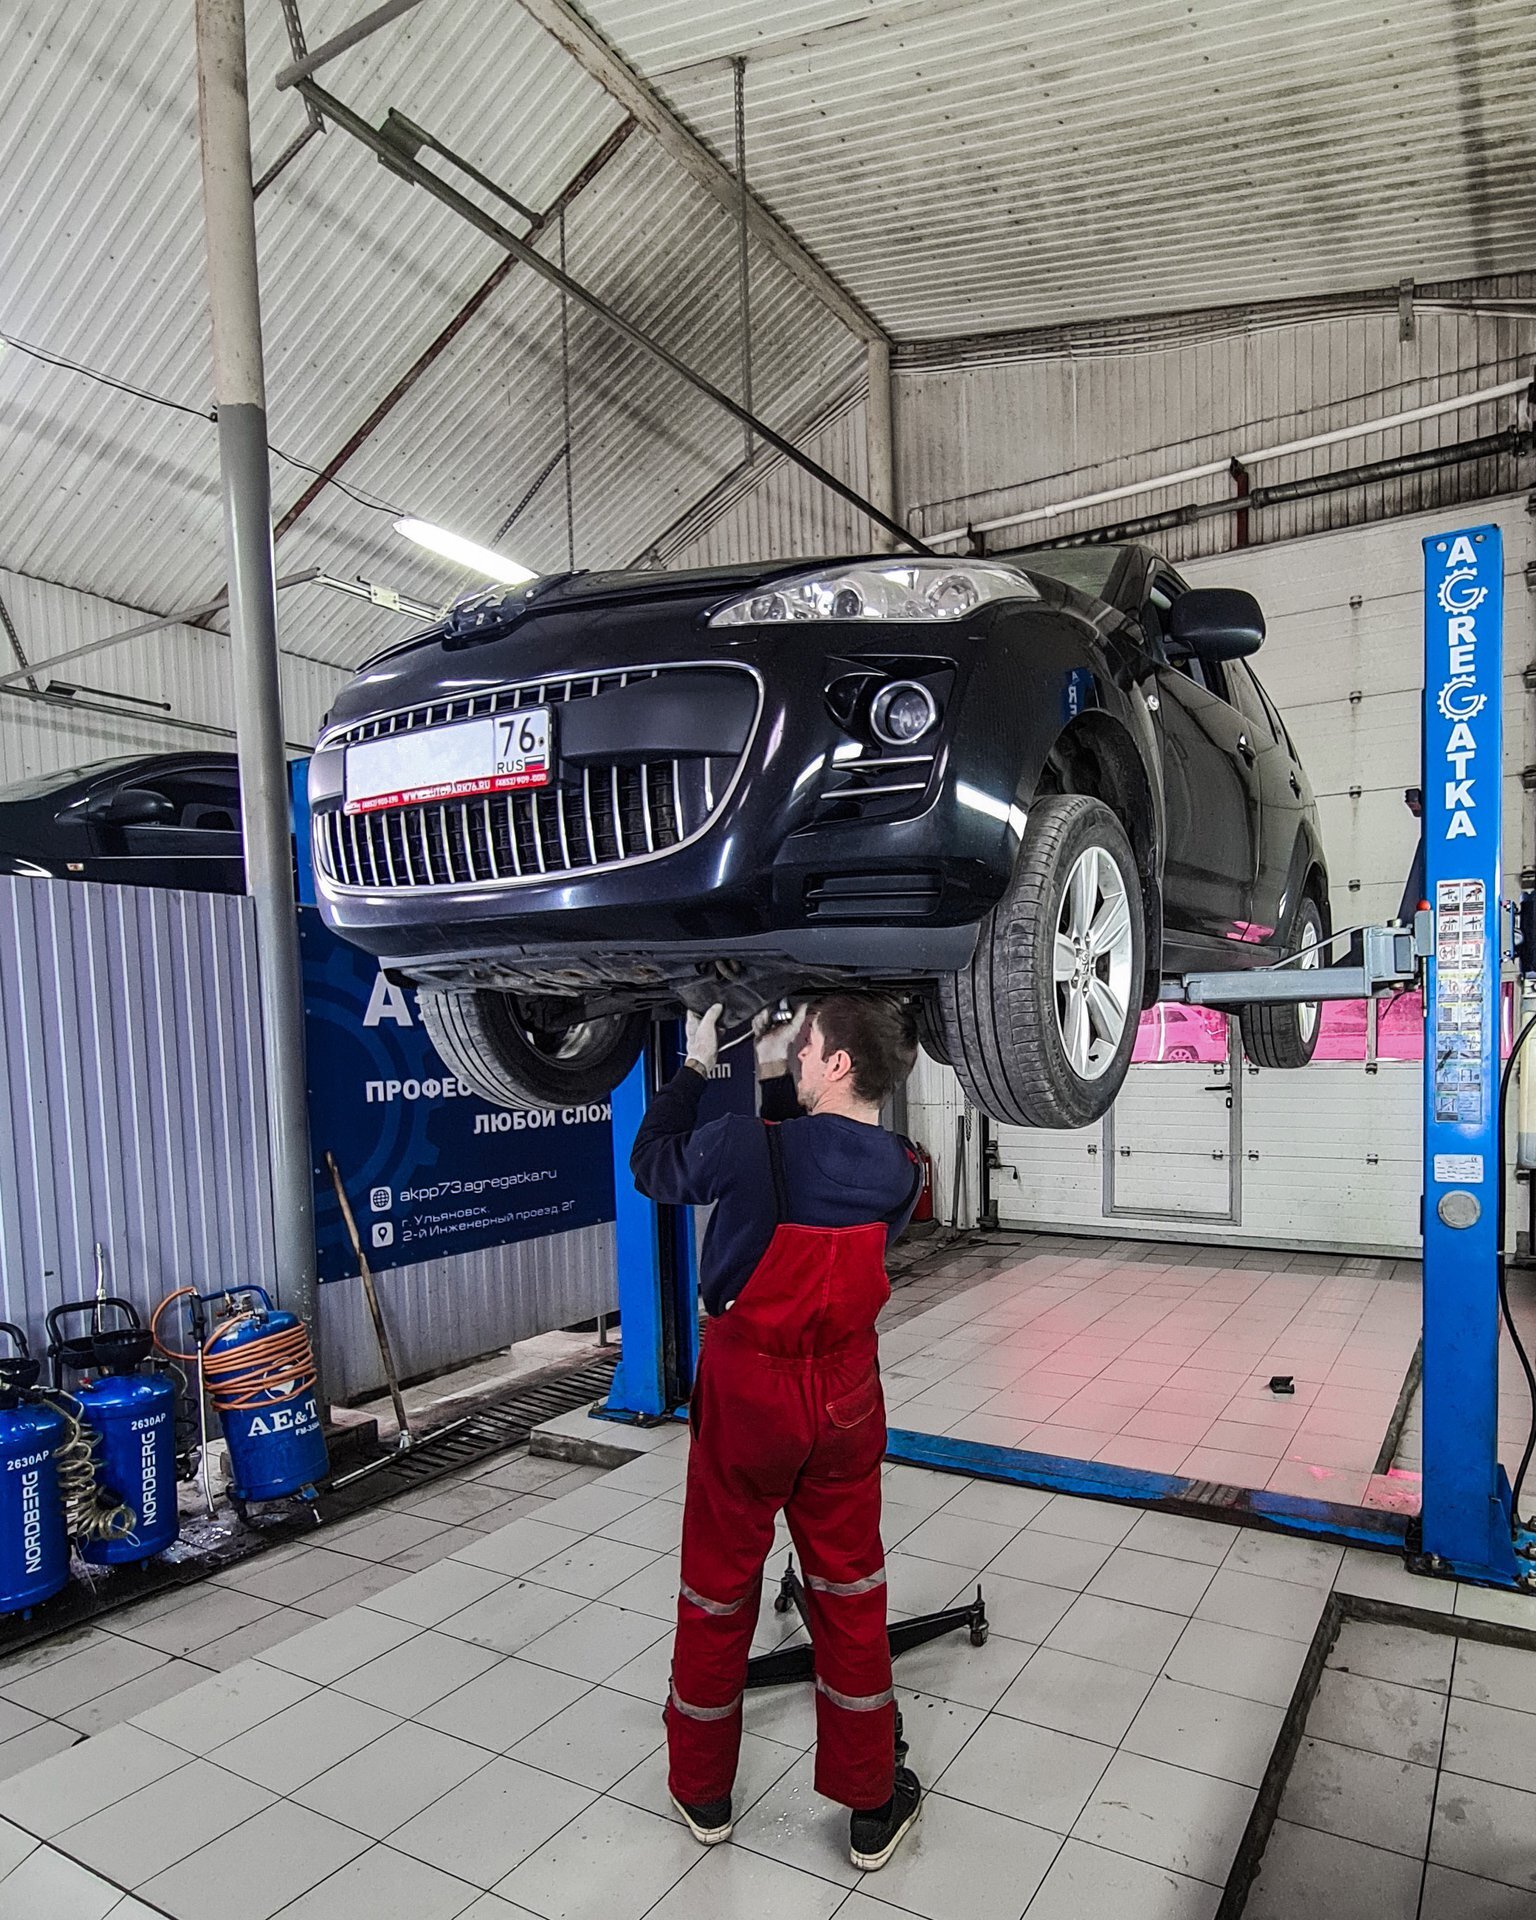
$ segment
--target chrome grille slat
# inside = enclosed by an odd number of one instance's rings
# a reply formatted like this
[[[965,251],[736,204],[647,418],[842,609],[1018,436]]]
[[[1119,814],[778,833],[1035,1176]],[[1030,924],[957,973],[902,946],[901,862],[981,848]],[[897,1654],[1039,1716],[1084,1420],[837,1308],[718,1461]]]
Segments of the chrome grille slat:
[[[639,774],[639,782],[644,839],[647,852],[655,852],[655,837],[649,791],[649,767],[642,765]]]
[[[627,856],[623,828],[620,770],[616,764],[611,770],[611,794],[613,813],[613,828],[617,851],[617,857],[621,860]]]
[[[439,837],[442,849],[445,871],[448,883],[453,884],[455,877],[452,853],[447,824],[448,810],[446,806],[437,809],[438,819]]]
[[[436,885],[437,881],[433,868],[430,845],[430,836],[426,817],[427,809],[422,807],[414,809],[418,831],[418,841],[428,885]]]
[[[482,803],[487,845],[488,862],[493,879],[502,877],[496,851],[495,835],[490,796],[486,796]]]
[[[515,807],[515,796],[508,795],[505,804],[505,813],[508,830],[509,845],[512,857],[515,876],[521,878],[524,872],[519,848]]]

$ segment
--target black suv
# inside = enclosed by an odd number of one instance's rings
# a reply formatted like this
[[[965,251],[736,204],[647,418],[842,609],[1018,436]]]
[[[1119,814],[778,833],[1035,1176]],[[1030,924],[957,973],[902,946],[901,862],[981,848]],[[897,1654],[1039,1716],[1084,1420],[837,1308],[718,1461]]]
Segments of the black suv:
[[[650,1015],[722,1000],[735,1020],[790,991],[862,983],[912,994],[928,1051],[953,1064],[973,1102],[1000,1121],[1059,1127],[1083,1126],[1109,1107],[1128,1067],[1139,1011],[1157,999],[1162,977],[1202,968],[1262,965],[1317,944],[1329,927],[1325,868],[1312,794],[1285,725],[1245,661],[1263,641],[1263,614],[1246,593],[1190,587],[1145,547],[1109,545],[967,561],[871,557],[681,572],[575,573],[461,602],[440,625],[369,662],[335,702],[310,767],[319,902],[331,926],[419,984],[424,1017],[448,1066],[503,1106],[560,1105],[606,1094],[632,1065]],[[1291,1004],[1244,1013],[1248,1054],[1264,1065],[1302,1066],[1316,1041],[1316,1009]]]

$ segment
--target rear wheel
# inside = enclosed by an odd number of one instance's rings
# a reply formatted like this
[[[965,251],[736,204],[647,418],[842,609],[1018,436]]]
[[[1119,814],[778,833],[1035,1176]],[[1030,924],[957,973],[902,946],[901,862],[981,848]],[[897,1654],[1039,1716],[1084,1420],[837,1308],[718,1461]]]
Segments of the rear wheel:
[[[1240,1010],[1240,1023],[1244,1050],[1252,1063],[1262,1068],[1293,1069],[1308,1065],[1315,1051],[1321,1026],[1321,1003],[1315,1002],[1247,1006]],[[1316,969],[1322,960],[1324,929],[1323,912],[1314,898],[1304,895],[1299,901],[1286,934],[1283,953],[1301,955],[1295,966],[1304,969]]]
[[[967,969],[941,979],[939,1005],[945,1049],[971,1101],[997,1121],[1061,1129],[1082,1127],[1103,1116],[1119,1092],[1135,1045],[1144,962],[1143,905],[1134,855],[1121,823],[1103,802],[1086,795],[1050,795],[1035,802],[1009,891],[983,924],[975,955]]]
[[[473,989],[454,992],[419,992],[422,1021],[445,1065],[483,1099],[506,1109],[548,1108],[604,1100],[630,1071],[644,1043],[648,1021],[643,1013],[608,1015],[593,1019],[573,1018],[569,1004],[531,999],[492,989]]]
[[[952,1065],[945,1039],[941,1012],[934,994],[925,993],[917,1000],[915,1010],[918,1038],[923,1049],[931,1059],[944,1066]]]

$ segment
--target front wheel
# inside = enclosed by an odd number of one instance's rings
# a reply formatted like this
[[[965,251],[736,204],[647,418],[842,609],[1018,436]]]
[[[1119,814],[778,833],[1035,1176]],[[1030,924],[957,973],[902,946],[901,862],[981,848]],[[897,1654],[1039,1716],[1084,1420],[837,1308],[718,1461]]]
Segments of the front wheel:
[[[632,1069],[646,1038],[647,1017],[642,1013],[608,1015],[593,1019],[575,1017],[570,1007],[486,988],[436,993],[423,989],[418,996],[423,1023],[444,1064],[479,1096],[496,1106],[515,1109],[554,1108],[605,1100]]]
[[[1050,795],[1034,803],[1009,891],[984,923],[970,966],[939,981],[939,1004],[945,1048],[971,1102],[999,1122],[1059,1129],[1081,1128],[1100,1118],[1112,1104],[1124,1080],[1136,1039],[1144,963],[1144,906],[1133,852],[1121,823],[1104,803],[1087,795]]]
[[[1291,1069],[1307,1066],[1315,1052],[1321,1027],[1321,1004],[1314,1002],[1244,1006],[1239,1013],[1243,1047],[1251,1063],[1262,1068]],[[1302,896],[1293,915],[1284,940],[1284,954],[1301,956],[1295,964],[1302,969],[1316,969],[1321,962],[1325,930],[1321,908],[1311,896]]]

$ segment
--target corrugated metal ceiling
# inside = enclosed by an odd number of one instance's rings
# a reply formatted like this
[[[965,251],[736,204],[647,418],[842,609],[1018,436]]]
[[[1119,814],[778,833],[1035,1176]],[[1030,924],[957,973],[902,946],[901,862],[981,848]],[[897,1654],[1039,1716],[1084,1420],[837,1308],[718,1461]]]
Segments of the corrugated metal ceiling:
[[[1124,0],[1109,12],[1072,0],[778,1],[773,5],[590,0],[593,20],[722,156],[731,153],[730,53],[746,53],[751,173],[765,200],[902,340],[1495,270],[1536,255],[1533,14],[1515,0],[1399,0],[1366,13],[1315,0]],[[0,27],[0,328],[186,405],[181,414],[0,351],[0,552],[9,568],[144,607],[169,609],[211,597],[224,573],[209,372],[190,8],[164,0],[109,11],[58,0],[13,0]],[[335,451],[502,258],[493,246],[337,132],[311,142],[259,202],[272,439],[315,465]],[[516,6],[433,0],[335,62],[325,81],[376,124],[395,105],[533,205],[545,207],[622,122],[615,103]],[[349,488],[488,540],[561,444],[557,300],[527,270],[516,268],[342,474]],[[649,548],[738,463],[739,429],[583,314],[573,314],[577,564],[615,564]],[[634,136],[573,205],[568,232],[571,269],[729,390],[737,386],[732,222],[642,135]],[[793,280],[755,256],[756,400],[778,426],[804,427],[859,384],[859,347]],[[280,565],[362,574],[434,603],[468,582],[396,538],[387,513],[330,488],[280,546]],[[322,660],[349,663],[402,628],[369,605],[305,588],[284,597],[284,644]],[[270,86],[289,53],[278,0],[248,0],[257,173],[304,127],[302,102]],[[540,569],[565,564],[564,484],[556,470],[503,544]],[[358,16],[355,0],[304,0],[312,45]],[[309,484],[302,466],[273,462],[278,513]]]
[[[721,54],[746,54],[750,172],[771,205],[900,339],[1376,285],[1517,269],[1536,252],[1536,207],[1527,187],[1536,164],[1536,15],[1525,0],[1397,0],[1367,9],[1318,0],[1115,0],[917,0],[917,4],[733,0],[696,10],[672,0],[591,0],[594,18],[719,152],[731,146],[731,84]]]

